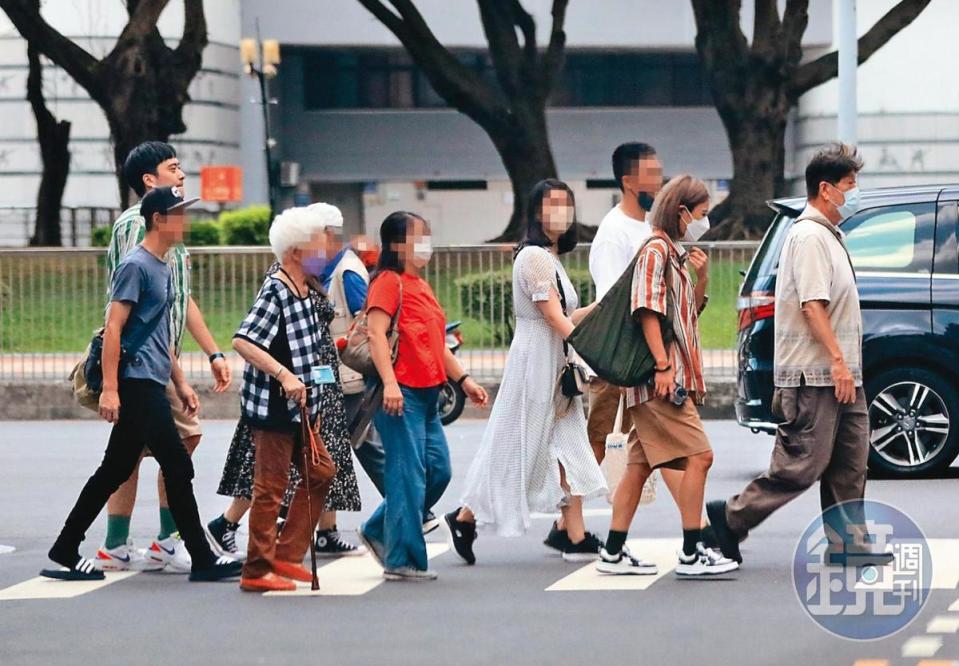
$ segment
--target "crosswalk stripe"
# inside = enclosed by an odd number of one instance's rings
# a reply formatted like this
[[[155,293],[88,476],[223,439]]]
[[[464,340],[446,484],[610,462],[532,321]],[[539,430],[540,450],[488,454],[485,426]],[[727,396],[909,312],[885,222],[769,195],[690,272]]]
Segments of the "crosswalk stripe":
[[[317,573],[321,589],[315,592],[311,590],[309,583],[297,583],[297,590],[286,592],[267,592],[262,596],[356,596],[365,594],[384,582],[383,571],[370,554],[357,557],[344,557],[319,568]],[[448,543],[427,543],[427,555],[431,559],[449,551]]]
[[[105,580],[91,581],[63,581],[42,577],[36,577],[4,589],[0,591],[0,601],[40,599],[63,599],[77,597],[97,590],[140,573],[136,571],[126,572],[105,572]]]
[[[611,575],[598,572],[593,561],[545,589],[547,591],[622,591],[645,590],[674,569],[677,563],[677,552],[682,546],[681,539],[637,539],[628,541],[628,546],[635,556],[656,564],[659,572],[655,575]]]
[[[935,655],[942,646],[943,642],[942,638],[935,636],[927,636],[923,635],[913,637],[906,641],[902,648],[902,657],[930,657]]]
[[[931,538],[927,540],[932,558],[933,566],[931,589],[956,589],[959,585],[959,539],[951,539]]]
[[[947,615],[940,615],[935,617],[927,624],[926,633],[933,634],[956,633],[959,629],[959,617]]]

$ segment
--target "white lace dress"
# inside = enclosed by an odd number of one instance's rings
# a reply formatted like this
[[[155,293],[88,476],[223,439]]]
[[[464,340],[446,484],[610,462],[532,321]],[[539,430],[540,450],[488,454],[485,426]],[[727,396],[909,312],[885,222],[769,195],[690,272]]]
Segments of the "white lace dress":
[[[532,512],[553,512],[565,502],[565,494],[560,484],[559,463],[563,466],[572,495],[590,498],[606,494],[606,483],[589,444],[581,397],[576,398],[568,409],[556,409],[568,400],[558,394],[557,379],[565,360],[562,339],[547,323],[536,303],[548,300],[551,291],[557,292],[556,275],[560,275],[567,303],[567,315],[579,306],[579,299],[562,265],[554,255],[544,248],[529,246],[520,251],[513,266],[513,302],[516,326],[501,385],[480,448],[471,464],[462,501],[475,515],[478,526],[489,526],[502,536],[521,536],[529,526]]]

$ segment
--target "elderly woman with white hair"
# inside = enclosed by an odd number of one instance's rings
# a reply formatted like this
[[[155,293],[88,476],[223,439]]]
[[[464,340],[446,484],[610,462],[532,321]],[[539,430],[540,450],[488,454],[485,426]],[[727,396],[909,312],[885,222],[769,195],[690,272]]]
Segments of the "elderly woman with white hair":
[[[242,419],[250,426],[256,450],[247,560],[240,585],[245,591],[295,590],[294,581],[310,582],[312,575],[302,564],[316,525],[308,522],[307,492],[318,517],[337,469],[323,443],[327,437],[346,437],[342,416],[342,395],[336,376],[337,355],[329,330],[333,310],[312,273],[326,256],[326,236],[322,217],[301,208],[286,210],[275,219],[270,231],[270,244],[280,264],[277,271],[267,276],[247,317],[234,335],[233,347],[246,361],[241,394]],[[291,459],[310,485],[300,484],[293,497],[286,523],[278,538],[276,523],[283,495],[289,483]],[[307,456],[310,474],[303,474],[301,411],[304,407],[318,438],[318,455]],[[339,432],[329,432],[323,406],[338,402],[340,419],[331,419]]]

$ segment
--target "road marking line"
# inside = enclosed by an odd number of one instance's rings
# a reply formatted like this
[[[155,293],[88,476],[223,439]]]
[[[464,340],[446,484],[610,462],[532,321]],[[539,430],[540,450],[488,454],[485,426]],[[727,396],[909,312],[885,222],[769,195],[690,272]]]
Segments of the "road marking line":
[[[902,657],[932,657],[942,647],[943,641],[941,637],[935,636],[923,636],[912,637],[903,644],[902,653]]]
[[[357,557],[343,557],[318,569],[318,576],[321,590],[315,592],[311,590],[309,583],[297,583],[297,590],[288,592],[266,592],[262,596],[356,596],[366,594],[384,582],[383,571],[370,554]],[[448,544],[432,542],[427,544],[427,553],[430,560],[448,551]]]
[[[645,590],[674,569],[677,563],[677,551],[682,547],[682,539],[635,539],[628,542],[630,550],[638,557],[656,564],[659,572],[655,575],[611,575],[597,572],[594,561],[558,581],[546,589],[546,591],[622,591]]]
[[[36,577],[4,589],[0,591],[0,601],[39,599],[58,599],[73,598],[99,589],[111,584],[139,574],[139,571],[126,571],[124,572],[105,572],[106,579],[97,581],[63,581],[42,577]]]
[[[890,662],[886,659],[859,659],[854,662],[852,666],[889,666]]]
[[[949,606],[948,611],[956,612],[959,611],[959,599],[955,601]]]
[[[953,616],[940,615],[934,617],[927,625],[926,632],[931,634],[934,633],[956,633],[959,629],[959,617]]]
[[[959,662],[952,660],[931,660],[925,659],[918,662],[916,666],[955,666],[959,665]]]
[[[931,589],[949,589],[953,590],[959,587],[959,539],[927,539],[933,564]]]

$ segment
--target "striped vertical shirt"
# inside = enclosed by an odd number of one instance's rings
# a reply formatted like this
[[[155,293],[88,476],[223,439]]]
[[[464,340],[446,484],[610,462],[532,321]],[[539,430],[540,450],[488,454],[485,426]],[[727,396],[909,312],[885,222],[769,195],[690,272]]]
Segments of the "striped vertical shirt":
[[[669,362],[675,370],[676,382],[691,393],[696,403],[701,404],[706,392],[698,321],[700,310],[697,306],[692,278],[686,267],[688,252],[659,232],[654,232],[653,237],[642,249],[634,271],[632,286],[631,307],[635,315],[643,308],[665,316],[667,311],[667,287],[672,289],[674,339],[668,351]],[[646,385],[632,388],[629,395],[629,406],[649,401],[655,396],[653,386]],[[666,284],[666,261],[670,263],[670,286]]]
[[[170,315],[170,338],[173,342],[176,356],[180,355],[185,327],[187,307],[191,292],[191,262],[189,253],[183,244],[178,244],[168,252],[167,263],[171,272],[174,297]],[[143,241],[146,231],[145,221],[140,214],[140,204],[137,203],[122,213],[113,224],[110,244],[107,251],[107,312],[112,298],[112,278],[121,261]]]

